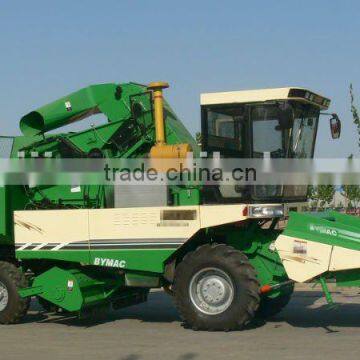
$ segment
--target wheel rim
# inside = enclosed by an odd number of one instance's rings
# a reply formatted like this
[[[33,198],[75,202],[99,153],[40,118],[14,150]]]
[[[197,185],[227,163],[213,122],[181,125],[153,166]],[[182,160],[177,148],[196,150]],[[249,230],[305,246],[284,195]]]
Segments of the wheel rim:
[[[0,281],[0,312],[4,310],[6,307],[8,303],[9,298],[8,291],[5,285]]]
[[[231,304],[234,298],[234,285],[229,275],[220,269],[211,267],[212,268],[206,268],[199,271],[193,276],[190,282],[189,289],[190,298],[194,306],[203,313],[209,315],[216,315],[226,311]]]

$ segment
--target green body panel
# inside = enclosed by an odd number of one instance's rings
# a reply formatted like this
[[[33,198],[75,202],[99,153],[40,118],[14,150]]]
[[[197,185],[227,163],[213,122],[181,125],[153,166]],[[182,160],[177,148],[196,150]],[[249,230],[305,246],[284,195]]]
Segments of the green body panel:
[[[0,220],[0,248],[3,246],[13,245],[13,213],[15,210],[24,209],[28,200],[25,194],[22,186],[0,186],[0,209],[1,213]],[[26,137],[16,137],[0,136],[0,140],[1,158],[9,158],[16,154],[19,148],[31,142],[32,140]],[[0,259],[2,254],[0,253]]]
[[[317,213],[291,213],[287,226],[284,232],[285,235],[322,243],[330,245],[337,246],[360,251],[360,219],[353,216],[340,214],[333,211]]]
[[[287,281],[288,279],[286,272],[276,251],[270,250],[272,244],[279,235],[279,231],[267,229],[262,229],[257,226],[256,222],[255,222],[246,227],[238,228],[231,226],[225,226],[211,230],[212,236],[219,239],[219,241],[225,241],[230,245],[246,254],[251,264],[257,270],[257,277],[261,286],[264,285],[275,285]],[[268,295],[274,297],[279,296],[284,289],[280,288]]]
[[[126,286],[139,287],[143,287],[156,288],[160,287],[161,284],[159,275],[154,275],[145,273],[141,273],[125,272],[125,282]]]
[[[332,221],[338,222],[337,223],[337,224],[341,223],[348,226],[352,226],[359,229],[360,227],[360,218],[356,216],[353,216],[344,214],[334,211],[329,211],[327,217]]]
[[[32,287],[34,290],[31,294],[37,295],[50,302],[68,311],[78,311],[84,308],[96,305],[105,301],[115,294],[118,289],[124,286],[124,278],[118,275],[112,274],[103,274],[103,276],[95,276],[90,272],[85,272],[78,269],[73,269],[65,270],[57,267],[54,267],[49,270],[36,277],[33,282]],[[19,293],[23,296],[28,296],[30,292],[28,288]]]
[[[335,274],[336,281],[336,285],[339,287],[360,287],[360,269],[353,269],[355,270],[340,271]]]
[[[14,236],[13,214],[15,210],[24,209],[26,205],[28,200],[25,195],[22,186],[4,186],[0,188],[0,209],[1,213],[0,226],[0,247],[3,245],[13,245],[14,241]],[[1,252],[0,257],[1,259]]]
[[[14,139],[12,149],[10,156],[12,158],[17,158],[18,156],[18,152],[27,147],[39,142],[43,141],[43,137],[41,136],[34,136],[30,137],[24,136],[15,136]]]
[[[37,260],[41,259],[46,260],[60,261],[69,262],[80,263],[86,265],[90,264],[89,250],[66,250],[52,251],[40,250],[36,251],[26,250],[17,250],[16,255],[17,259],[26,261],[29,260]]]
[[[173,188],[174,200],[174,205],[185,206],[197,205],[201,203],[200,189],[198,188],[186,187],[175,187]]]
[[[63,126],[79,120],[91,114],[102,112],[107,113],[109,120],[116,121],[121,117],[123,108],[121,100],[121,91],[117,94],[117,84],[102,84],[100,85],[93,85],[70,94],[62,98],[35,110],[24,116],[20,122],[20,129],[25,136],[34,136]]]
[[[111,84],[94,85],[80,90],[33,111],[21,118],[20,127],[24,134],[29,135],[28,139],[33,139],[30,143],[27,150],[32,151],[36,150],[41,153],[47,151],[58,152],[58,143],[59,137],[71,142],[79,151],[85,153],[94,148],[107,148],[113,151],[107,157],[121,157],[124,152],[128,152],[135,143],[145,138],[148,144],[147,148],[137,152],[135,156],[140,156],[146,153],[155,142],[153,113],[151,97],[145,86],[133,83]],[[197,151],[197,146],[193,138],[165,100],[164,109],[167,141],[169,144],[188,143]],[[40,136],[32,136],[87,118],[95,113],[103,113],[109,122],[80,132],[54,135],[46,135],[46,142]],[[116,146],[110,146],[111,140],[121,129],[124,124],[133,124],[131,133],[127,133],[116,139]],[[71,103],[71,109],[66,107],[65,103]],[[139,110],[131,111],[137,105]],[[129,138],[133,138],[133,143],[129,142]],[[142,127],[139,133],[137,126]]]
[[[16,251],[16,257],[20,260],[24,260],[24,261],[41,259],[68,262],[80,263],[84,265],[96,265],[96,259],[106,259],[120,262],[124,261],[126,265],[120,267],[125,270],[134,270],[155,273],[163,273],[165,261],[177,250],[175,249],[156,249],[152,250],[144,249],[118,250],[114,249],[112,250],[64,250],[52,251],[39,249],[41,250],[21,250]],[[111,264],[105,264],[104,267],[114,268],[119,267],[119,264],[109,263]]]
[[[95,265],[95,258],[110,259],[126,262],[125,263],[124,269],[128,270],[132,270],[156,273],[163,274],[165,262],[177,249],[153,249],[155,250],[145,249],[117,250],[113,250],[90,250],[90,264]]]
[[[80,186],[80,192],[71,192],[72,185],[62,185],[52,186],[37,186],[35,190],[31,191],[31,201],[29,201],[27,208],[36,208],[36,206],[32,207],[32,203],[41,203],[45,199],[51,199],[56,200],[60,195],[60,203],[66,207],[96,208],[100,208],[105,207],[105,186],[90,185],[86,185]]]
[[[8,230],[9,230],[7,222],[7,219],[10,215],[8,211],[2,211],[0,218],[0,240],[2,244],[6,244],[10,241],[11,243],[11,238],[9,238]],[[0,187],[0,207],[2,210],[7,209],[7,192],[5,187]]]
[[[114,83],[89,86],[35,110],[24,116],[20,123],[20,128],[26,136],[15,137],[10,157],[17,158],[18,152],[22,152],[25,157],[31,157],[33,152],[39,153],[40,158],[45,153],[51,153],[53,158],[89,158],[94,151],[100,152],[107,158],[133,158],[146,156],[155,142],[155,138],[152,99],[150,94],[145,86],[133,83],[116,84]],[[107,206],[104,185],[84,187],[77,193],[70,192],[70,186],[55,185],[53,186],[40,186],[23,191],[22,197],[26,199],[26,208],[62,208],[66,207],[87,208],[102,208]],[[188,143],[192,146],[194,153],[198,153],[197,146],[193,138],[165,100],[164,105],[164,113],[166,129],[166,139],[169,144]],[[85,118],[99,112],[105,115],[107,122],[97,126],[93,126],[84,131],[54,134],[43,134],[46,132]],[[199,196],[193,196],[189,199],[181,195],[177,204],[199,204],[200,200]],[[0,194],[0,207],[10,214],[4,202],[5,197]],[[71,103],[71,108],[67,107],[65,103]]]

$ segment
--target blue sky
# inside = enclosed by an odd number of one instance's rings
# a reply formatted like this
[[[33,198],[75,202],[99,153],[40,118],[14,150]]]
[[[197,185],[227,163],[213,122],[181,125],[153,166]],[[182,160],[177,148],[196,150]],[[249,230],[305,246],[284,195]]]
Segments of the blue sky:
[[[316,153],[317,157],[344,157],[352,153],[359,155],[356,130],[351,118],[348,90],[351,81],[354,85],[357,101],[360,108],[360,3],[356,1],[249,1],[135,1],[115,0],[105,1],[63,0],[59,2],[2,0],[0,4],[0,41],[1,47],[0,68],[1,114],[2,134],[19,134],[18,123],[21,116],[36,107],[93,83],[134,81],[144,83],[156,80],[165,80],[172,84],[166,95],[171,104],[191,132],[199,130],[199,96],[201,92],[234,90],[294,85],[308,87],[332,99],[332,111],[338,112],[343,122],[343,134],[340,140],[331,142],[327,119],[322,119]]]

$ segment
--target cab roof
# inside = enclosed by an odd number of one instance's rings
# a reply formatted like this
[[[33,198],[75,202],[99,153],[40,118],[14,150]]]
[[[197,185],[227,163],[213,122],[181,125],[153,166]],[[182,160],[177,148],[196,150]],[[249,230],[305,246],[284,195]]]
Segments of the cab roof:
[[[320,109],[324,110],[328,109],[331,100],[306,89],[298,87],[285,87],[283,88],[274,88],[266,89],[248,90],[224,92],[205,93],[201,94],[200,99],[201,105],[213,105],[230,104],[251,103],[282,100],[293,100],[312,104],[320,107]]]

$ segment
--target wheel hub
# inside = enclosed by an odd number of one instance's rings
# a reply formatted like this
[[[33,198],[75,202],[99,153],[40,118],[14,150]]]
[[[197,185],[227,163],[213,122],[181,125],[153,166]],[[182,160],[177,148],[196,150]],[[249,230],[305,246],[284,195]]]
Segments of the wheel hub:
[[[204,298],[209,304],[216,304],[221,303],[224,299],[226,295],[226,285],[221,278],[218,278],[214,276],[205,279],[200,289],[201,294]]]
[[[3,311],[6,307],[8,303],[8,297],[9,299],[8,291],[5,285],[1,282],[0,283],[0,311]]]
[[[202,312],[209,315],[215,315],[224,312],[232,303],[234,295],[234,289],[232,281],[228,274],[221,270],[216,268],[207,268],[201,270],[193,276],[189,286],[190,298],[195,307]]]

